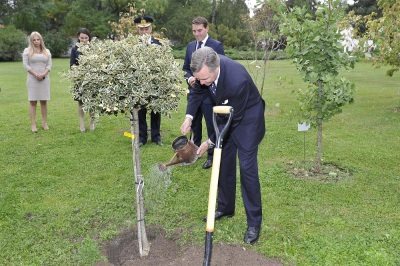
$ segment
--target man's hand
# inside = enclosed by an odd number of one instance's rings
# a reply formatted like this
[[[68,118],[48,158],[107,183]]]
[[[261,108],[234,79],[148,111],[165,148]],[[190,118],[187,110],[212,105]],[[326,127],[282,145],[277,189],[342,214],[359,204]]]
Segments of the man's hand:
[[[196,154],[200,156],[200,157],[209,149],[209,145],[208,140],[206,141],[204,141],[197,150]]]
[[[181,129],[181,133],[184,135],[185,135],[191,131],[191,129],[192,119],[188,117],[186,117],[183,122],[180,129]]]
[[[188,80],[188,82],[189,86],[194,87],[195,81],[196,83],[196,78],[192,77],[191,76]]]

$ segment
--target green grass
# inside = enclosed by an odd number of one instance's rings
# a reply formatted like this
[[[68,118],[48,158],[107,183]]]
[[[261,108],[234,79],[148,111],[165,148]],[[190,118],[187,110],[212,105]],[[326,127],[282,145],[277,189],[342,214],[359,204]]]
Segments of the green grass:
[[[343,112],[323,126],[324,161],[332,162],[353,172],[351,178],[335,183],[293,179],[285,171],[286,162],[303,160],[303,133],[297,132],[297,120],[294,111],[297,103],[292,90],[305,86],[293,66],[287,61],[271,61],[268,66],[267,79],[263,93],[268,105],[266,120],[268,131],[260,147],[259,158],[260,176],[262,187],[264,219],[260,242],[252,248],[268,257],[280,258],[285,264],[306,265],[400,265],[400,228],[400,113],[394,111],[400,104],[400,76],[389,78],[385,74],[386,69],[376,69],[367,63],[359,63],[355,69],[343,73],[357,85],[355,103],[344,108]],[[48,119],[50,130],[31,134],[28,113],[27,93],[25,84],[26,76],[21,63],[0,63],[0,252],[0,265],[89,265],[101,259],[101,246],[104,241],[112,238],[121,230],[135,224],[135,197],[130,139],[123,137],[123,132],[129,129],[129,120],[123,116],[101,117],[95,132],[79,133],[76,105],[67,88],[68,81],[60,77],[60,73],[68,69],[68,59],[55,59],[51,77],[51,98]],[[205,226],[201,219],[206,214],[210,171],[201,170],[201,162],[191,166],[173,168],[170,178],[172,182],[165,192],[147,194],[152,197],[156,195],[163,199],[162,203],[152,204],[146,216],[147,224],[160,224],[172,235],[181,230],[181,243],[203,245]],[[173,154],[170,144],[180,133],[179,128],[184,115],[185,99],[171,118],[162,117],[162,135],[165,145],[161,148],[151,143],[141,148],[143,178],[149,180],[147,190],[154,188],[154,179],[161,178],[153,171],[158,162],[168,162]],[[243,206],[238,187],[236,217],[216,223],[215,241],[242,245],[242,238],[246,226]],[[316,135],[315,129],[306,133],[306,160],[314,159]],[[252,72],[258,85],[261,79],[261,71],[249,62],[243,62]]]

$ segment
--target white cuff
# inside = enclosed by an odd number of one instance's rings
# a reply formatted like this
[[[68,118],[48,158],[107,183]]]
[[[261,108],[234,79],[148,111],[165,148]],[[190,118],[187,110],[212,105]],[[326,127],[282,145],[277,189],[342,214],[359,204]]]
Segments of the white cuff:
[[[187,83],[190,84],[191,79],[194,79],[194,77],[192,76],[187,79]]]

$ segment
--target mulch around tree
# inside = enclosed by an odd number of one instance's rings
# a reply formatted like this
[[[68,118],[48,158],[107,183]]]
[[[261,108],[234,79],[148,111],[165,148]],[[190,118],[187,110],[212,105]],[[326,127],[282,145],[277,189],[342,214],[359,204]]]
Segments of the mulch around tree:
[[[287,163],[287,172],[297,179],[312,180],[322,182],[334,183],[350,178],[352,175],[353,170],[344,168],[337,165],[333,163],[323,163],[320,167],[320,171],[316,170],[312,161],[304,162],[295,162],[291,161]]]
[[[119,266],[132,266],[136,265],[147,266],[161,266],[165,265],[172,266],[195,265],[202,265],[204,256],[204,246],[182,246],[178,244],[179,239],[173,239],[167,238],[164,231],[161,228],[147,227],[147,236],[151,245],[149,255],[141,258],[139,253],[137,235],[136,229],[131,229],[121,232],[120,235],[104,244],[103,249],[103,255],[109,260],[105,262],[98,262],[95,266],[108,266],[112,265]],[[223,244],[224,243],[218,243],[213,245],[211,265],[226,266],[242,265],[251,266],[273,266],[284,265],[277,259],[267,258],[260,254],[248,249],[244,246]]]

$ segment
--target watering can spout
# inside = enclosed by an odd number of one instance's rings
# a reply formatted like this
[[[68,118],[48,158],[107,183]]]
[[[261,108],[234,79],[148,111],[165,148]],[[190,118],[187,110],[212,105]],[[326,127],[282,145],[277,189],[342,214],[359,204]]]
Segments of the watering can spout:
[[[175,152],[174,156],[171,159],[168,163],[164,164],[160,163],[159,166],[159,170],[161,171],[165,171],[169,165],[170,166],[177,164],[183,164],[188,165],[193,163],[196,161],[198,157],[197,152],[198,146],[197,146],[190,140],[188,140],[186,136],[180,136],[173,141],[172,146],[172,147]]]
[[[177,164],[182,163],[184,162],[183,158],[180,158],[178,154],[179,153],[175,153],[174,155],[168,163],[164,164],[159,164],[159,168],[161,171],[165,171],[169,165],[170,166]]]

